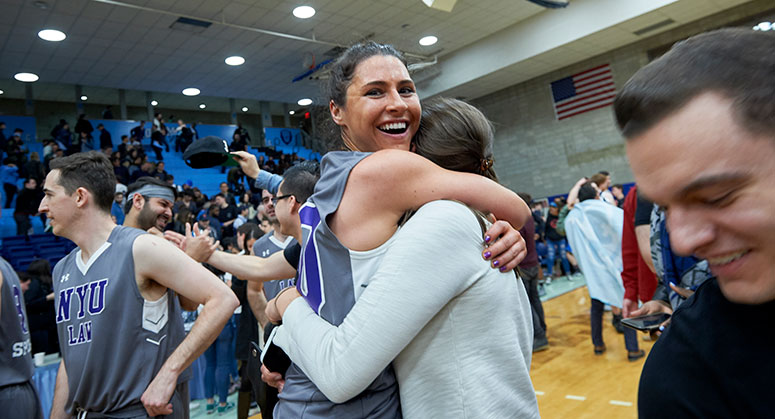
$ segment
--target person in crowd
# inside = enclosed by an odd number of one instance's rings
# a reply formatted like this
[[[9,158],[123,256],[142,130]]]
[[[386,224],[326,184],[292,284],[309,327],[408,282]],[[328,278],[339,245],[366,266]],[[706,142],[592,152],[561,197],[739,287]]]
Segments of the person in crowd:
[[[326,323],[326,313],[340,308],[327,308],[331,296],[327,290],[324,304],[313,291],[287,307],[288,301],[302,295],[292,287],[267,304],[270,319],[276,320],[287,305],[282,324],[274,339],[333,402],[361,400],[358,396],[392,362],[398,380],[404,417],[449,416],[454,411],[498,416],[504,414],[536,418],[539,412],[528,374],[533,338],[530,307],[525,288],[509,274],[492,270],[477,254],[485,240],[484,221],[463,205],[441,200],[423,205],[390,240],[370,252],[385,252],[379,271],[368,279],[368,285],[345,319]],[[310,200],[315,206],[299,207],[304,194],[293,189],[294,180],[289,170],[278,190],[279,197],[290,196],[275,207],[282,226],[285,214],[300,211],[301,225],[297,222],[294,234],[300,236],[302,225],[309,223],[307,208],[337,208],[333,216],[319,216],[330,227],[344,218],[354,225],[355,213],[367,213],[386,224],[394,224],[402,214],[383,218],[378,207],[392,206],[383,197],[402,201],[402,174],[411,173],[376,160],[385,155],[394,164],[423,158],[403,151],[389,150],[365,156],[357,153],[328,154],[322,165],[336,164],[328,159],[357,155],[339,206],[324,200],[334,183],[325,171]],[[492,129],[484,116],[472,106],[452,99],[425,104],[419,132],[414,138],[417,153],[442,166],[471,173],[472,182],[494,177],[491,149]],[[359,134],[358,111],[349,95],[360,91],[369,80],[385,80],[388,94],[400,89],[408,74],[390,69],[388,75],[375,70],[370,64],[383,68],[402,64],[393,56],[372,56],[356,67],[345,110],[339,109],[343,131]],[[458,321],[479,322],[471,309],[488,303],[488,336],[488,341],[467,335],[480,343],[478,348],[442,359],[438,356],[455,344],[452,316]],[[303,290],[322,276],[326,289],[334,280],[325,269],[335,261],[323,253],[318,260],[307,260],[298,267],[302,273],[296,285]],[[423,267],[424,251],[439,252],[439,247],[420,246],[428,240],[440,245],[445,256],[443,264]],[[464,365],[483,373],[477,385],[452,379]],[[418,394],[426,377],[433,377],[434,397]],[[528,206],[517,196],[516,201],[520,222],[529,216]],[[375,190],[376,173],[396,173]],[[310,278],[309,263],[322,263],[323,272]],[[282,394],[288,391],[292,368],[287,373],[278,409],[287,401]],[[319,250],[325,246],[323,230],[313,233]],[[373,225],[361,233],[394,234]],[[390,343],[374,339],[375,333],[390,334]],[[427,294],[416,288],[418,281],[429,281]],[[411,298],[404,304],[395,304],[390,298]],[[492,390],[499,386],[511,389],[507,392]],[[478,356],[483,350],[491,355],[486,359]],[[371,163],[388,170],[369,169]],[[511,364],[508,374],[499,366]],[[368,149],[368,141],[354,143]],[[336,233],[339,240],[352,236]],[[472,327],[461,326],[475,334]],[[312,237],[305,237],[305,247]],[[412,297],[405,294],[412,287]]]
[[[618,207],[604,203],[599,197],[597,186],[593,180],[577,183],[568,195],[568,203],[573,206],[565,220],[565,230],[572,247],[577,254],[581,270],[585,277],[591,301],[591,311],[590,316],[591,334],[595,355],[602,355],[606,350],[602,333],[602,320],[605,304],[619,307],[624,298],[624,290],[620,273],[622,269],[621,265],[623,213]],[[635,361],[643,357],[646,353],[638,348],[637,336],[634,330],[628,328],[623,330],[628,360]]]
[[[154,163],[147,161],[142,162],[142,160],[139,156],[134,162],[141,162],[138,170],[134,171],[131,176],[131,181],[133,182],[137,181],[140,177],[154,177],[153,175],[155,171]]]
[[[256,219],[257,211],[254,205],[253,201],[252,193],[248,191],[240,194],[239,205],[246,205],[249,207],[249,211],[247,219],[251,221],[257,221]]]
[[[186,208],[191,214],[196,214],[197,210],[196,202],[195,204],[194,199],[194,192],[191,190],[184,190],[181,195],[182,199],[174,203],[173,212],[178,213],[181,209]]]
[[[188,367],[205,349],[230,317],[238,303],[233,293],[215,277],[165,240],[137,229],[115,225],[109,216],[116,182],[110,162],[102,153],[87,152],[55,160],[45,182],[45,194],[39,209],[49,217],[54,234],[71,240],[79,246],[55,266],[53,274],[57,323],[63,359],[59,367],[51,417],[58,418],[91,412],[100,415],[170,415],[187,418],[188,400],[187,393]],[[179,294],[205,307],[191,332],[183,337],[181,316],[160,316],[173,311]],[[116,365],[121,365],[120,373],[104,368],[107,354]],[[130,333],[116,334],[116,330],[138,329]],[[75,294],[82,304],[75,304]],[[141,326],[136,318],[144,318]],[[91,351],[92,345],[100,351]]]
[[[92,143],[93,139],[92,134],[94,128],[90,122],[86,118],[86,114],[80,114],[76,123],[74,130],[75,135],[79,140],[81,147],[89,147]],[[81,151],[80,149],[75,151]]]
[[[533,352],[536,352],[548,349],[549,345],[546,333],[546,326],[544,312],[538,291],[539,273],[541,268],[536,249],[536,244],[535,223],[532,216],[527,218],[525,224],[520,230],[520,234],[525,241],[527,252],[526,256],[518,266],[518,271],[527,292],[531,308],[533,328]],[[533,201],[531,196],[521,192],[519,195],[527,204]]]
[[[17,275],[9,263],[4,259],[0,257],[0,334],[3,338],[3,349],[0,353],[0,407],[4,413],[20,419],[43,419],[43,413],[38,394],[33,382],[34,367],[30,342],[30,329],[21,284]]]
[[[590,177],[589,180],[595,183],[600,191],[600,199],[604,202],[614,205],[616,205],[616,201],[612,193],[608,189],[611,184],[611,178],[608,172],[601,171],[601,172],[595,174]]]
[[[243,127],[241,123],[238,122],[237,127],[233,135],[239,135],[241,140],[246,144],[250,144],[251,140],[250,136],[247,130]]]
[[[222,231],[222,237],[232,236],[235,234],[232,225],[237,219],[239,214],[237,207],[229,203],[223,195],[220,193],[215,195],[214,200],[214,207],[219,209],[216,217],[220,223]]]
[[[117,183],[116,185],[113,203],[111,207],[111,214],[115,219],[116,224],[120,225],[124,224],[125,215],[123,202],[127,192],[127,186],[121,183]]]
[[[236,205],[236,199],[234,193],[230,190],[227,182],[221,182],[219,185],[219,192],[223,197],[226,202],[230,205]]]
[[[201,190],[197,187],[193,187],[192,190],[194,194],[194,199],[193,199],[196,205],[199,209],[203,208],[208,201],[209,203],[209,200],[207,196],[201,192]]]
[[[132,129],[130,133],[131,138],[133,145],[135,142],[140,143],[145,136],[145,121],[140,121],[140,124]]]
[[[559,277],[560,275],[554,273],[555,260],[559,257],[561,261],[561,265],[566,275],[570,275],[571,271],[566,252],[566,237],[556,230],[560,211],[560,205],[553,200],[549,205],[547,217],[544,226],[544,237],[548,248],[547,261],[547,266],[546,275],[548,276],[547,283],[550,283],[553,277]]]
[[[25,163],[24,163],[22,172],[24,177],[29,178],[35,179],[40,186],[45,178],[45,169],[43,164],[40,160],[40,156],[38,152],[34,151],[29,153],[29,160]]]
[[[623,186],[622,184],[615,184],[611,186],[611,192],[614,197],[616,204],[619,208],[623,208],[625,199],[624,191]]]
[[[654,295],[657,284],[657,278],[654,272],[654,266],[651,255],[650,222],[653,204],[638,194],[637,186],[632,186],[624,202],[624,222],[622,234],[622,256],[623,268],[621,276],[625,290],[624,299],[622,305],[622,314],[624,318],[631,317],[631,313],[637,310],[639,306],[639,301],[644,303],[650,301]]]
[[[112,106],[110,105],[106,105],[102,112],[102,119],[109,120],[115,119],[112,110]]]
[[[99,137],[100,145],[100,149],[104,152],[109,149],[112,150],[108,153],[112,152],[113,146],[112,137],[109,131],[105,129],[104,125],[100,123],[97,127],[97,130],[100,131],[100,139]]]
[[[156,163],[155,171],[152,173],[153,177],[154,177],[162,181],[162,182],[166,182],[168,177],[171,175],[165,171],[165,163],[162,161],[160,161]]]
[[[51,265],[47,259],[36,259],[30,263],[27,272],[30,278],[30,284],[24,296],[29,322],[33,353],[43,352],[48,353],[57,353],[59,350],[55,318],[53,283],[51,276]]]
[[[27,235],[31,234],[32,228],[30,217],[34,216],[38,213],[37,209],[43,196],[42,192],[38,187],[37,179],[29,178],[25,180],[23,189],[20,191],[16,201],[16,207],[14,213],[14,219],[16,223],[16,235]]]
[[[235,231],[241,226],[247,222],[250,210],[250,205],[243,204],[237,207],[239,212],[236,218],[233,223],[233,228]]]
[[[3,166],[0,169],[0,181],[2,181],[5,198],[4,208],[10,208],[14,198],[18,190],[17,184],[19,177],[18,168],[15,160],[7,157],[3,162]]]

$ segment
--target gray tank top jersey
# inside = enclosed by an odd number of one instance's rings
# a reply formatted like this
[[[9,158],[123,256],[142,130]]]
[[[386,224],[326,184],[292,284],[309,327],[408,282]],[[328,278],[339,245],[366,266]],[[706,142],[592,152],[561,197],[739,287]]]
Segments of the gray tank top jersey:
[[[135,228],[116,226],[105,243],[85,264],[81,258],[80,249],[76,248],[56,265],[53,272],[56,318],[61,352],[67,372],[69,390],[66,411],[72,413],[79,409],[106,414],[135,409],[140,402],[140,398],[164,362],[184,338],[182,315],[177,296],[170,288],[158,301],[150,302],[144,300],[136,284],[132,247],[135,239],[146,232]],[[189,380],[191,372],[187,369],[178,379],[178,383]]]
[[[253,247],[253,255],[264,258],[268,257],[277,252],[282,251],[288,246],[296,242],[294,238],[289,241],[286,241],[284,246],[279,246],[276,241],[273,232],[260,237],[254,244]],[[295,285],[296,281],[294,276],[294,278],[264,282],[263,285],[267,301],[271,300],[273,298],[284,288]]]
[[[0,271],[3,279],[0,291],[2,295],[0,317],[0,387],[13,384],[25,383],[30,380],[34,372],[34,367],[31,355],[31,345],[27,314],[23,294],[18,277],[12,267],[5,259],[0,258]]]
[[[353,167],[370,153],[356,152],[328,152],[321,162],[321,178],[316,185],[314,193],[300,211],[303,234],[303,244],[296,286],[312,308],[324,319],[334,325],[339,325],[355,303],[355,291],[349,250],[340,243],[326,223],[327,216],[335,212],[340,204],[349,175]],[[392,366],[388,366],[363,393],[345,403],[336,404],[328,400],[295,364],[291,364],[286,374],[284,391],[279,394],[280,401],[275,408],[275,416],[279,418],[294,417],[314,418],[323,417],[350,418],[401,418],[397,381]]]

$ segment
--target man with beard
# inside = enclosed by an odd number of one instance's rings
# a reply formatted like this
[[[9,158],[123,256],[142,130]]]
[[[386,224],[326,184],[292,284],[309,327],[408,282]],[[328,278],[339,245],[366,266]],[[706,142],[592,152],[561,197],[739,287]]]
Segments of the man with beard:
[[[129,186],[124,211],[126,215],[124,225],[147,231],[153,234],[162,234],[166,225],[172,218],[172,210],[176,196],[175,190],[164,182],[158,179],[150,177],[142,177]]]

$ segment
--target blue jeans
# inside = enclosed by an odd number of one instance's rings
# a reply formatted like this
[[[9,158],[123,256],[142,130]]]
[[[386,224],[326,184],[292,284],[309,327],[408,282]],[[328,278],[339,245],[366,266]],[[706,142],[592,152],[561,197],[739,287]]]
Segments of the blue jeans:
[[[600,301],[596,299],[591,299],[591,310],[590,314],[591,334],[592,341],[595,346],[602,347],[604,344],[602,333],[602,322],[604,311],[604,304]],[[633,329],[624,326],[624,336],[626,349],[630,352],[635,352],[639,350],[637,338],[637,332]]]
[[[566,239],[555,241],[547,239],[546,241],[548,246],[547,263],[547,275],[552,275],[555,261],[558,255],[561,259],[562,267],[568,276],[571,272],[569,262],[566,255]]]
[[[227,403],[228,391],[230,383],[229,378],[232,369],[231,367],[234,362],[234,350],[233,343],[234,327],[231,319],[225,326],[213,344],[205,352],[206,367],[205,372],[205,395],[208,399],[213,398],[217,391],[217,393],[220,403]]]

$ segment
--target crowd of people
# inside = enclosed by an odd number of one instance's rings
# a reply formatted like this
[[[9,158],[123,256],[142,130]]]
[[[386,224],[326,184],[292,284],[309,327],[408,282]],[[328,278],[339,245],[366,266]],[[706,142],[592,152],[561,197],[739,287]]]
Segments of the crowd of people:
[[[775,94],[770,80],[775,69],[772,35],[728,28],[692,37],[637,72],[618,94],[614,108],[637,184],[626,193],[603,171],[578,180],[565,197],[551,200],[547,209],[499,185],[495,174],[492,126],[478,109],[460,100],[437,98],[421,105],[402,54],[390,46],[368,42],[349,47],[332,66],[327,88],[332,121],[339,129],[340,151],[330,151],[321,162],[296,162],[280,175],[245,151],[231,152],[249,186],[242,191],[225,181],[211,200],[187,184],[175,187],[158,160],[154,168],[141,158],[128,186],[117,182],[123,157],[93,150],[50,160],[39,211],[46,215],[54,234],[74,241],[79,247],[56,265],[50,279],[39,266],[35,288],[0,263],[3,282],[2,303],[3,335],[22,343],[33,333],[18,295],[24,281],[32,292],[29,306],[52,299],[61,356],[52,410],[54,419],[71,415],[188,417],[188,366],[205,353],[207,413],[225,413],[234,408],[226,398],[230,375],[250,382],[263,417],[540,417],[529,371],[533,352],[548,347],[547,332],[537,288],[542,276],[555,277],[582,272],[589,291],[591,351],[603,354],[602,321],[605,305],[611,306],[616,327],[626,318],[656,313],[673,314],[653,335],[658,338],[643,368],[638,398],[639,416],[767,417],[772,338],[766,323],[775,313],[775,285],[771,268],[773,223],[768,211],[775,152],[771,128]],[[3,360],[0,404],[12,390],[17,410],[40,418],[38,397],[31,383],[31,349],[20,344],[17,356]],[[627,358],[632,362],[644,357],[633,329],[623,329]],[[240,391],[240,418],[245,416],[252,392]],[[742,373],[747,386],[734,382]],[[230,362],[232,350],[240,368]]]

